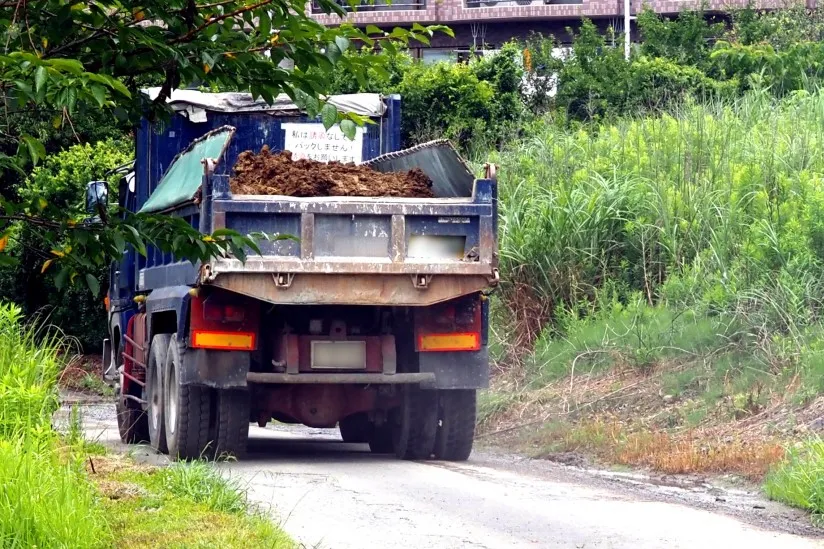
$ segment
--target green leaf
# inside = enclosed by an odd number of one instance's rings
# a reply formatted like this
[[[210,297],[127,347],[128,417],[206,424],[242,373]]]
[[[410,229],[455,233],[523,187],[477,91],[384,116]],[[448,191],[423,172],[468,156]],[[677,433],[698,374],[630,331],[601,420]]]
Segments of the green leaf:
[[[357,126],[352,120],[346,119],[341,121],[340,126],[342,132],[349,140],[354,140],[357,130]]]
[[[100,286],[98,280],[91,274],[86,274],[85,277],[88,286],[94,296],[97,297],[100,291]]]
[[[90,86],[91,92],[94,97],[98,103],[98,105],[102,107],[105,103],[107,95],[105,88],[101,86],[97,85]]]
[[[55,285],[58,290],[64,289],[68,280],[70,273],[71,269],[64,266],[58,273],[55,278]]]
[[[35,91],[39,94],[43,88],[46,82],[48,77],[48,73],[46,67],[40,65],[35,72]]]
[[[327,130],[333,126],[337,122],[338,118],[338,111],[336,107],[330,103],[326,103],[323,107],[320,114],[322,123]]]
[[[350,41],[346,37],[342,36],[335,36],[335,43],[338,48],[342,53],[347,51],[350,45]]]
[[[115,231],[112,235],[113,242],[118,255],[123,255],[125,251],[125,247],[126,245],[124,237],[119,232]]]
[[[46,154],[45,146],[40,141],[29,135],[25,135],[21,138],[27,148],[29,156],[33,164],[37,164],[39,160],[45,158]]]
[[[370,35],[377,34],[383,34],[385,33],[381,29],[374,25],[366,25],[365,32]]]

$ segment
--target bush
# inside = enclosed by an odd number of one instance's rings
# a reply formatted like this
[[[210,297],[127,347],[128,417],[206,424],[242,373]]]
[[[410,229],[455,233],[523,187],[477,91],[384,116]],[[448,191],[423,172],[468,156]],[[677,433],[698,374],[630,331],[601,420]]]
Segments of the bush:
[[[473,145],[484,144],[494,121],[494,88],[490,83],[479,81],[472,68],[464,64],[439,63],[431,65],[415,63],[405,72],[396,92],[401,94],[403,102],[402,132],[406,146],[438,138],[451,138],[465,149]]]
[[[731,98],[736,90],[735,86],[715,81],[693,66],[679,64],[663,58],[649,58],[643,57],[632,62],[629,69],[628,82],[628,96],[627,103],[623,110],[640,112],[652,110],[667,110],[680,106],[687,100],[693,98],[704,99],[716,97]]]
[[[16,227],[15,235],[6,251],[18,260],[16,265],[0,267],[0,299],[17,302],[28,316],[37,313],[47,316],[50,322],[62,328],[66,335],[76,338],[86,352],[96,352],[107,332],[105,313],[101,298],[92,296],[84,287],[74,286],[59,292],[49,276],[40,273],[48,252],[54,245],[45,234],[30,225]],[[59,208],[78,214],[84,211],[85,186],[89,181],[102,178],[107,171],[129,161],[132,155],[130,142],[109,140],[94,144],[77,145],[47,158],[42,166],[36,168],[20,186],[18,192],[22,199],[32,202],[43,200]],[[108,269],[101,269],[97,277],[101,288],[105,288],[108,281]],[[116,177],[110,177],[112,200],[116,200]]]
[[[651,8],[646,8],[638,16],[637,20],[642,39],[640,48],[643,54],[650,57],[658,57],[668,59],[676,63],[705,69],[709,59],[708,55],[712,42],[723,35],[725,28],[723,23],[709,23],[704,12],[688,10],[681,12],[674,20],[657,14]]]
[[[768,89],[776,95],[784,95],[790,92],[810,87],[824,75],[824,43],[816,42],[803,42],[794,44],[782,50],[776,50],[770,44],[742,45],[719,41],[711,55],[711,72],[718,78],[735,82],[742,93],[749,89]]]

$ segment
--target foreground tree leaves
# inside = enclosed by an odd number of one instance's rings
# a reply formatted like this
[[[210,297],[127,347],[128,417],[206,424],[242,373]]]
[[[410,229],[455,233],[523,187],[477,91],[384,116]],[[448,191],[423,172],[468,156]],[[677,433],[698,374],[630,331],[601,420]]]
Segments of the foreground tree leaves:
[[[2,138],[18,144],[16,154],[0,154],[0,188],[5,190],[11,172],[21,173],[44,159],[47,150],[36,136],[8,134],[10,115],[50,112],[56,128],[73,123],[72,118],[83,108],[100,108],[121,120],[137,124],[142,116],[154,119],[170,115],[165,104],[173,89],[195,85],[223,91],[247,91],[269,102],[283,92],[304,107],[311,116],[319,116],[326,127],[339,123],[344,133],[354,135],[356,125],[365,123],[365,119],[339,112],[322,100],[327,72],[340,63],[359,79],[365,79],[367,68],[379,68],[385,56],[343,56],[343,52],[355,47],[378,48],[392,53],[412,41],[427,43],[434,32],[449,30],[441,26],[398,28],[386,32],[372,26],[362,30],[346,23],[330,29],[308,17],[304,0],[100,0],[89,2],[58,0],[0,0],[0,40],[0,93],[7,110],[0,114]],[[53,243],[54,252],[44,261],[43,272],[54,272],[60,284],[120,256],[129,244],[144,255],[152,245],[179,258],[199,261],[226,252],[245,259],[244,250],[258,251],[254,240],[264,235],[216,234],[203,236],[181,219],[164,216],[102,211],[94,223],[81,223],[73,213],[52,208],[46,203],[23,203],[11,192],[3,190],[0,214],[0,242],[6,242],[14,224],[24,223],[37,228]],[[344,9],[335,0],[314,0],[324,13],[345,15]],[[161,92],[152,101],[139,89],[149,83],[159,86]],[[0,250],[0,262],[12,260]]]

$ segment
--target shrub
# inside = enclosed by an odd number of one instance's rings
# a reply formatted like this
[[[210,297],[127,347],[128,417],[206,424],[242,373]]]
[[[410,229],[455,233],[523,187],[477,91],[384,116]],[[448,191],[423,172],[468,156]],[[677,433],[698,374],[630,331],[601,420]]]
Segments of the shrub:
[[[711,72],[718,78],[736,82],[741,92],[754,88],[766,88],[778,95],[783,95],[793,91],[805,89],[824,75],[824,43],[816,42],[802,42],[794,44],[782,50],[777,50],[769,44],[745,45],[719,41],[711,55]]]
[[[30,225],[18,227],[7,251],[18,260],[16,265],[0,267],[0,298],[18,303],[27,315],[38,313],[48,316],[50,322],[62,328],[66,335],[76,338],[87,352],[97,351],[107,331],[105,313],[100,298],[96,298],[83,288],[74,286],[62,291],[57,290],[52,279],[41,274],[44,257],[43,253],[53,247],[44,234]],[[47,158],[43,165],[35,169],[20,186],[18,192],[23,199],[32,202],[44,200],[57,207],[76,213],[84,211],[85,186],[89,181],[102,178],[107,171],[130,160],[132,155],[130,142],[109,140],[94,144],[77,145]],[[109,273],[105,268],[98,273],[100,288],[106,288]],[[109,177],[111,188],[116,199],[116,178]]]
[[[406,146],[437,138],[453,138],[460,146],[467,148],[473,143],[483,143],[493,122],[494,87],[489,83],[480,81],[469,65],[441,63],[430,65],[415,63],[405,73],[396,91],[402,95],[403,107],[402,132]]]
[[[703,68],[707,65],[709,52],[712,42],[723,35],[725,28],[724,23],[713,23],[708,21],[703,11],[685,10],[672,19],[659,15],[649,8],[645,8],[638,16],[637,20],[642,39],[640,49],[645,56],[665,58],[680,64]]]
[[[622,109],[627,96],[628,64],[624,59],[622,50],[607,45],[607,40],[590,20],[585,19],[578,34],[574,38],[571,57],[562,64],[558,76],[558,89],[555,104],[573,118],[581,120],[600,119]]]

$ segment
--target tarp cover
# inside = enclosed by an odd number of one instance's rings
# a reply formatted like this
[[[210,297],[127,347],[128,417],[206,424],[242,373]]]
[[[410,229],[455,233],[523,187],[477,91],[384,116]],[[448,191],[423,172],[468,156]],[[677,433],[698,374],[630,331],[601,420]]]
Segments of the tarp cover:
[[[269,104],[261,99],[256,100],[248,93],[225,92],[221,93],[210,93],[193,90],[174,90],[167,102],[173,109],[191,113],[193,109],[200,109],[210,111],[238,113],[239,112],[269,112],[273,114],[280,115],[287,113],[300,113],[301,109],[285,94],[281,94],[275,99],[274,104]],[[364,94],[328,96],[327,101],[337,107],[339,111],[357,114],[363,116],[376,117],[381,116],[387,111],[381,94]],[[154,101],[160,90],[159,86],[143,90]]]
[[[463,159],[448,140],[436,140],[407,149],[383,155],[362,163],[380,172],[401,172],[416,168],[421,169],[433,182],[432,189],[437,198],[471,197],[473,192],[474,177]]]
[[[206,134],[202,137],[192,142],[187,149],[177,155],[149,198],[139,212],[158,212],[192,200],[195,196],[201,184],[204,173],[204,168],[202,161],[207,158],[219,160],[234,131],[231,126],[224,126]]]

